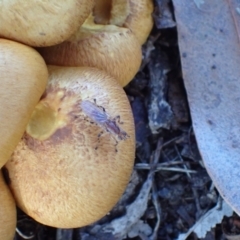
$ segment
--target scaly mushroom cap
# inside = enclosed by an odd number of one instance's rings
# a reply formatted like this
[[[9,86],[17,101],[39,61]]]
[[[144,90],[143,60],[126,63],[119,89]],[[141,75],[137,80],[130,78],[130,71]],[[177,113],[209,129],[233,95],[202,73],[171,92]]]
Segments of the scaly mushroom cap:
[[[21,1],[13,0],[9,1],[0,0],[0,36],[6,38],[21,42],[31,46],[51,46],[62,42],[70,37],[86,19],[92,10],[94,0],[53,0],[45,1],[41,0]]]
[[[142,45],[147,39],[153,26],[153,22],[152,13],[154,8],[152,0],[98,0],[95,4],[93,11],[94,19],[97,24],[110,24],[131,29],[136,36],[140,43]]]
[[[92,223],[105,215],[117,202],[124,190],[129,180],[133,165],[135,150],[135,138],[133,118],[128,100],[121,86],[113,79],[104,72],[94,68],[62,67],[49,66],[50,78],[49,83],[45,93],[36,108],[28,125],[27,130],[6,166],[11,180],[11,188],[19,207],[29,215],[41,223],[59,228],[69,228],[80,227]],[[118,133],[117,128],[119,128],[122,134],[114,134],[114,130]],[[120,116],[119,120],[114,117]],[[115,129],[112,128],[115,123]]]
[[[46,65],[44,61],[37,51],[29,47],[19,43],[4,39],[0,39],[0,77],[1,81],[0,96],[0,112],[1,120],[0,135],[2,136],[0,139],[0,168],[4,165],[11,155],[16,146],[20,140],[26,128],[27,124],[34,109],[45,89],[48,77],[48,73]]]
[[[48,64],[63,66],[86,66],[95,67],[105,71],[117,80],[123,86],[127,85],[130,82],[137,72],[140,66],[142,58],[141,47],[133,33],[128,28],[122,28],[112,25],[104,25],[94,24],[92,16],[90,16],[81,27],[77,33],[68,40],[61,44],[54,46],[39,49],[40,53]]]
[[[14,238],[16,225],[17,218],[16,209],[16,205],[14,199],[9,190],[3,178],[2,173],[0,170],[0,232],[1,240],[11,240]]]

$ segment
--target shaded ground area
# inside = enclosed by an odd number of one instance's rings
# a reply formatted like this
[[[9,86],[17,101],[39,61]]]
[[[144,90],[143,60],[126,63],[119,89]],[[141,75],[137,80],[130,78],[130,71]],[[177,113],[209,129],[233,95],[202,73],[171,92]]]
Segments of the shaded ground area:
[[[143,53],[144,57],[141,69],[134,79],[125,89],[131,103],[135,119],[137,143],[135,167],[128,188],[120,201],[108,215],[93,225],[77,229],[56,229],[41,225],[28,217],[19,210],[18,215],[18,226],[15,240],[29,239],[48,240],[96,240],[100,239],[111,240],[126,238],[135,240],[156,239],[166,240],[177,239],[179,234],[186,232],[205,214],[219,202],[220,197],[205,169],[194,137],[181,71],[181,66],[178,48],[177,31],[175,24],[172,5],[166,0],[156,0],[154,16],[155,25],[147,43],[143,47]],[[234,215],[231,218],[226,218],[207,233],[205,240],[222,239],[237,239],[240,222],[238,216]],[[193,232],[187,239],[199,239]]]

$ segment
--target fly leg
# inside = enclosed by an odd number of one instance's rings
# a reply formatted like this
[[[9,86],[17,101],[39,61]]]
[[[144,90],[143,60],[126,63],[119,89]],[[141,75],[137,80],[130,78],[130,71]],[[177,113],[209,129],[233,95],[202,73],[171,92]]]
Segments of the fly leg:
[[[120,117],[120,115],[119,115],[115,117],[114,116],[113,121],[114,121],[120,124],[124,124],[124,122],[121,122]]]
[[[118,152],[117,147],[118,143],[119,143],[114,136],[114,134],[113,136],[110,130],[109,132],[109,130],[106,125],[105,128],[106,132],[108,132],[110,136],[115,142],[114,144],[115,148],[115,152]]]
[[[93,125],[97,125],[94,121],[90,121],[92,120],[87,118],[89,117],[83,117],[83,120],[87,122],[88,122]]]
[[[115,152],[118,152],[117,145],[118,145],[118,141],[114,138],[115,142],[114,147],[115,145]]]
[[[98,141],[102,135],[104,132],[105,131],[101,131],[98,135]]]
[[[92,123],[87,117],[83,116],[81,116],[80,119],[85,121],[88,122]],[[74,119],[78,119],[79,117],[80,116],[76,115],[75,114]]]
[[[115,147],[115,151],[117,154],[118,150],[117,148],[118,142],[114,137],[111,138],[113,138],[115,142],[114,147]]]
[[[97,147],[96,145],[95,150],[97,150],[100,143],[100,137],[103,135],[104,131],[102,131],[98,134],[97,138],[98,138],[97,142],[98,141]]]
[[[104,113],[106,113],[105,108],[97,104],[95,97],[94,99],[93,99],[96,106],[102,109]]]
[[[107,130],[110,134],[111,138],[116,142],[114,144],[116,154],[118,151],[117,146],[119,142],[118,142],[114,136]]]

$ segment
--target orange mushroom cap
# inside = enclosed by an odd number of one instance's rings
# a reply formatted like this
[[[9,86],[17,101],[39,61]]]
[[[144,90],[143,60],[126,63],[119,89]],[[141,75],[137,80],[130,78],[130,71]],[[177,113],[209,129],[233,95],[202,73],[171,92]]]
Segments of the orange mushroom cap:
[[[38,49],[40,53],[48,64],[63,66],[78,66],[95,67],[105,71],[114,78],[117,79],[121,86],[127,85],[135,75],[139,69],[142,59],[141,47],[133,33],[128,28],[122,28],[112,25],[105,25],[95,24],[91,15],[80,28],[78,32],[69,39],[61,44],[54,46]]]
[[[0,131],[1,138],[0,139],[0,168],[3,166],[11,155],[14,149],[20,140],[26,128],[27,124],[34,109],[45,89],[48,77],[48,73],[46,65],[44,61],[37,51],[32,48],[19,43],[4,39],[0,39],[0,74],[1,78],[0,99],[0,114],[1,118]]]
[[[49,67],[50,77],[48,86],[44,95],[33,113],[26,132],[6,165],[11,181],[10,187],[20,208],[36,220],[44,224],[60,228],[68,228],[79,227],[90,224],[102,217],[116,204],[127,184],[132,170],[135,152],[135,138],[133,118],[128,100],[123,90],[116,81],[104,72],[94,68],[62,67],[54,67]]]
[[[24,1],[13,0],[9,1],[0,1],[0,37],[6,38],[21,42],[31,46],[51,46],[62,42],[70,37],[86,19],[92,10],[94,0],[59,0],[37,1],[38,0]]]

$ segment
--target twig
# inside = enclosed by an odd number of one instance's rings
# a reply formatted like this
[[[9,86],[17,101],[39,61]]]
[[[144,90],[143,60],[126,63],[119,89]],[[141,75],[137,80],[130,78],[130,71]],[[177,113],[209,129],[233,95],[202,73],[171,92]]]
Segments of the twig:
[[[191,187],[192,189],[193,194],[194,196],[195,202],[197,209],[196,215],[196,219],[198,219],[202,212],[201,209],[199,201],[199,198],[198,193],[195,188]],[[184,160],[183,160],[181,155],[178,150],[177,146],[176,145],[174,146],[177,153],[181,161],[184,163]],[[190,173],[187,173],[187,174],[189,181],[191,181],[191,177]],[[188,167],[186,163],[184,165],[185,170],[188,170]]]
[[[156,165],[155,170],[154,169],[155,173],[157,171],[172,171],[176,172],[191,173],[196,173],[196,171],[194,170],[189,170],[180,168],[168,167],[164,167]],[[149,170],[153,167],[148,164],[146,164],[138,163],[140,164],[136,164],[134,168],[138,170]]]
[[[152,234],[149,239],[152,240],[157,240],[157,235],[161,221],[161,207],[160,203],[158,199],[158,196],[156,184],[157,183],[153,182],[152,189],[152,201],[156,210],[157,216],[157,221],[155,225],[154,230]]]
[[[24,239],[33,239],[35,236],[35,234],[28,236],[24,234],[17,228],[15,229],[18,235]]]

